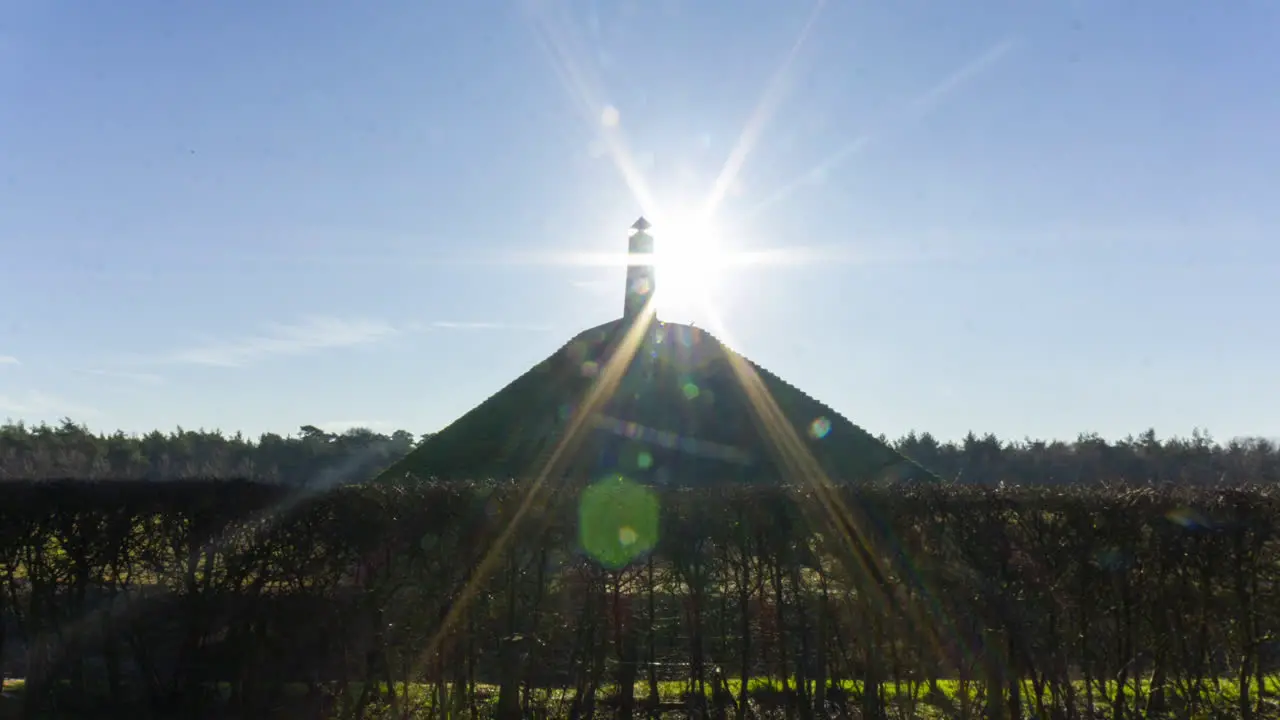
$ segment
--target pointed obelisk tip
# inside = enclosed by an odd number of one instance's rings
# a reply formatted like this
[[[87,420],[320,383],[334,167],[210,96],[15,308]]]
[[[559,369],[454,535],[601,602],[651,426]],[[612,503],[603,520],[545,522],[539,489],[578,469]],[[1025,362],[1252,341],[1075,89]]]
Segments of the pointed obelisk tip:
[[[644,231],[650,228],[651,224],[642,216],[632,225],[632,229],[639,231]]]

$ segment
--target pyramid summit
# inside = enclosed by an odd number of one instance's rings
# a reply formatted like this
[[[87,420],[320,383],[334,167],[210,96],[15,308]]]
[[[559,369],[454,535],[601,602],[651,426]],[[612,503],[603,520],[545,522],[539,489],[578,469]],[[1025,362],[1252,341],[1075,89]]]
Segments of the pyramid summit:
[[[780,425],[785,437],[799,439],[811,460],[809,473],[819,470],[835,483],[886,480],[937,480],[933,475],[824,404],[738,354],[702,328],[657,320],[651,308],[656,278],[652,263],[633,263],[628,266],[623,318],[580,332],[551,355],[423,443],[381,475],[378,481],[525,479],[543,472],[551,456],[557,456],[557,474],[590,480],[612,472],[651,484],[686,486],[725,482],[803,482],[778,446]],[[634,225],[629,244],[632,255],[653,253],[649,225],[642,217]],[[760,396],[767,395],[769,412],[762,418]]]

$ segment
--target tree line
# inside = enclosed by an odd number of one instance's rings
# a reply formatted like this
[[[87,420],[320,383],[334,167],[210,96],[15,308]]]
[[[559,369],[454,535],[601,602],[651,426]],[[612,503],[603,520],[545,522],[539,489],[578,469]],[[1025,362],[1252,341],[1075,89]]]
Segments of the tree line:
[[[298,487],[364,481],[410,451],[427,436],[399,430],[386,435],[361,427],[334,434],[309,425],[290,437],[268,432],[256,439],[214,431],[178,429],[170,432],[96,434],[69,419],[57,425],[0,424],[0,479],[45,479],[52,478],[169,480],[187,478],[238,478]],[[947,480],[964,484],[1008,484],[1149,483],[1216,484],[1247,481],[1265,484],[1280,483],[1280,448],[1274,441],[1252,438],[1216,442],[1209,434],[1197,431],[1190,437],[1159,438],[1150,430],[1113,443],[1094,434],[1082,434],[1073,441],[1003,440],[991,434],[970,434],[959,441],[940,441],[928,433],[912,432],[896,440],[879,438]]]
[[[1007,487],[943,484],[832,488],[804,481],[791,485],[642,489],[606,477],[586,486],[569,481],[538,496],[518,482],[343,486],[322,493],[247,482],[8,482],[0,486],[0,651],[26,679],[24,698],[30,716],[61,709],[148,707],[194,718],[216,705],[261,718],[293,694],[316,717],[420,716],[629,717],[661,709],[657,700],[673,696],[705,717],[920,717],[930,708],[958,718],[1274,717],[1274,689],[1280,681],[1280,491],[1273,486]]]
[[[94,433],[69,418],[56,425],[13,423],[0,424],[0,479],[143,479],[157,481],[215,477],[236,478],[298,487],[332,485],[366,480],[413,449],[424,437],[400,430],[385,435],[366,428],[354,428],[335,434],[307,424],[291,437],[268,432],[253,440],[239,433],[178,428],[167,433],[158,430],[142,435],[117,432],[108,434]]]

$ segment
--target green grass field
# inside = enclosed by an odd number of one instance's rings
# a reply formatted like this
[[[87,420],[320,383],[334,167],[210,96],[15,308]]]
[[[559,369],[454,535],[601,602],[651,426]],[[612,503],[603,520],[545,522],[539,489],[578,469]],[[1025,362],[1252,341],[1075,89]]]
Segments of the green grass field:
[[[976,716],[984,700],[980,686],[970,681],[967,690],[959,680],[939,680],[932,691],[927,683],[897,686],[885,683],[882,693],[889,717],[947,718],[956,717],[958,709],[967,704]],[[440,698],[440,686],[422,683],[394,686],[402,716],[408,708],[408,716],[421,719],[441,717],[438,706],[448,703],[448,698]],[[1203,681],[1198,704],[1205,717],[1232,717],[1239,698],[1239,684],[1232,680],[1213,678]],[[779,705],[783,687],[782,681],[757,678],[749,682],[748,695],[755,711],[762,717],[769,717]],[[551,719],[566,714],[574,692],[570,689],[529,689],[529,704],[541,708]],[[659,701],[670,709],[688,704],[697,691],[685,681],[659,681]],[[3,683],[3,701],[0,705],[0,717],[14,716],[7,710],[20,704],[23,680],[6,678]],[[369,704],[363,717],[372,720],[392,717],[392,705],[386,701],[388,686],[379,684],[374,695],[384,698]],[[497,703],[498,687],[491,685],[478,685],[475,700],[476,708],[482,716],[491,714]],[[278,717],[292,717],[289,706],[299,702],[308,693],[305,684],[295,683],[286,687]],[[1094,704],[1100,709],[1109,707],[1117,692],[1117,683],[1094,686]],[[829,686],[833,695],[843,694],[854,704],[861,695],[861,684],[854,680]],[[1266,681],[1265,695],[1272,710],[1280,709],[1280,679],[1271,678]],[[649,684],[642,681],[635,686],[636,712],[649,703]],[[1130,703],[1139,689],[1141,698],[1149,697],[1150,683],[1144,680],[1139,688],[1130,682],[1123,690]],[[741,689],[741,680],[727,678],[722,685],[735,699],[729,703],[731,710]],[[601,685],[596,698],[607,705],[616,694],[616,685]],[[1024,707],[1032,714],[1035,707],[1034,691],[1029,681],[1024,684]],[[354,702],[365,689],[359,682],[348,685],[349,702]],[[1172,685],[1166,687],[1170,703],[1177,705],[1182,689]],[[1077,703],[1085,703],[1086,689],[1082,683],[1076,683]],[[230,695],[230,685],[222,683],[217,690],[224,698]],[[706,694],[709,706],[713,697],[713,687],[708,683]],[[1258,687],[1252,683],[1251,693],[1256,699]],[[792,680],[787,687],[793,692],[796,686]],[[443,689],[447,695],[453,689],[447,685]],[[816,688],[811,682],[809,689],[811,695]]]

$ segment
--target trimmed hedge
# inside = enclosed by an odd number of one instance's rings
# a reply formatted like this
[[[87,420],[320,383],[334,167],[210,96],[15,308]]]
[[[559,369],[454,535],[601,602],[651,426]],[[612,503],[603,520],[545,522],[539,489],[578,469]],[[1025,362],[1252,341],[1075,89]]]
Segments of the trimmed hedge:
[[[0,483],[0,607],[7,674],[27,677],[26,701],[33,709],[57,703],[97,707],[141,702],[191,711],[213,702],[209,688],[226,688],[236,708],[268,708],[295,682],[343,699],[355,713],[375,702],[409,702],[366,681],[429,683],[437,702],[478,708],[493,685],[499,712],[526,714],[548,698],[520,687],[565,688],[571,709],[584,714],[609,687],[624,689],[609,701],[639,708],[635,689],[684,678],[698,699],[730,708],[744,699],[728,680],[771,678],[785,687],[777,700],[808,711],[832,703],[853,703],[872,716],[919,696],[908,688],[956,679],[984,692],[951,699],[957,713],[1081,712],[1088,704],[1121,712],[1199,712],[1216,702],[1248,716],[1267,706],[1265,680],[1278,670],[1275,639],[1280,633],[1280,492],[1271,487],[1191,488],[988,488],[960,486],[632,488],[615,496],[642,510],[605,512],[580,505],[584,486],[566,481],[536,489],[520,483],[342,487],[317,495],[246,482],[66,482]],[[618,546],[583,547],[582,524],[589,544],[611,543],[607,522],[619,522]],[[654,523],[624,518],[655,511]],[[1232,678],[1230,697],[1214,679]],[[865,693],[837,691],[854,681]]]

